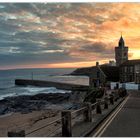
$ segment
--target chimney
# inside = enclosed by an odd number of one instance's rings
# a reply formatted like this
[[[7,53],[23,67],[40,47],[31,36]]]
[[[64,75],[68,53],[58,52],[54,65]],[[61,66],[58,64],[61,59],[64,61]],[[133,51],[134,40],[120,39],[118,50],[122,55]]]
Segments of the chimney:
[[[96,66],[99,66],[99,62],[96,62]]]

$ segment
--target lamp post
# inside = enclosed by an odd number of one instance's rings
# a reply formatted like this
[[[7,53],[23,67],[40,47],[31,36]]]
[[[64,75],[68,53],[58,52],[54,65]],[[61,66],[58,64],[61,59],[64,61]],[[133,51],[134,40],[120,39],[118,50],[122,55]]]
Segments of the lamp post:
[[[31,72],[31,78],[33,81],[33,72]]]

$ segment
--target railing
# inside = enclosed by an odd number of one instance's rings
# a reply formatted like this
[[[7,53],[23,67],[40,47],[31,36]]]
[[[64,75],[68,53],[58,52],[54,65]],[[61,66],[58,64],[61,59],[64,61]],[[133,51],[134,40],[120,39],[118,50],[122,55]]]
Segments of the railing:
[[[59,118],[45,125],[31,131],[25,134],[26,136],[30,136],[30,134],[32,134],[38,131],[50,126],[61,122],[61,118]],[[51,132],[45,136],[49,136],[62,127],[60,126],[56,128],[55,129],[53,132]]]
[[[84,103],[85,106],[77,110],[72,111],[70,110],[63,110],[61,113],[61,117],[45,125],[31,131],[27,133],[25,133],[25,130],[16,131],[12,131],[8,132],[8,137],[18,137],[33,136],[33,133],[35,133],[47,127],[51,127],[51,126],[59,123],[58,127],[54,129],[53,130],[53,131],[48,134],[44,135],[45,136],[49,137],[50,136],[54,136],[58,135],[64,137],[71,137],[73,133],[72,130],[73,125],[73,120],[78,116],[83,115],[83,121],[90,122],[92,122],[93,116],[93,111],[95,111],[95,114],[102,114],[102,111],[109,108],[109,105],[114,105],[114,102],[118,100],[119,99],[118,96],[111,95],[109,96],[104,97],[104,99],[97,99],[97,102],[92,104],[90,103]],[[56,132],[57,130],[57,134]]]
[[[10,130],[8,133],[8,137],[28,137],[37,136],[41,136],[35,133],[39,133],[37,132],[41,131],[44,129],[53,127],[51,126],[55,126],[55,128],[53,130],[53,131],[45,133],[45,134],[42,135],[47,137],[51,136],[53,134],[58,134],[55,132],[59,131],[58,133],[62,132],[61,131],[62,126],[61,123],[61,119],[62,119],[60,116],[59,118],[46,124],[44,124],[44,125],[37,128],[31,130],[27,132],[26,133],[24,129],[23,131],[23,127],[22,125],[19,130],[18,126],[15,131],[15,128],[14,130]],[[29,125],[27,124],[25,125],[24,126],[25,127]]]

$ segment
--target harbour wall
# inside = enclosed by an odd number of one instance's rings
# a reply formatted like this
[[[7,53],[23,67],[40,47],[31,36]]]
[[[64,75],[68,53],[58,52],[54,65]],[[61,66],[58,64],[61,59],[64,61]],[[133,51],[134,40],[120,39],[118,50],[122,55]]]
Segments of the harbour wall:
[[[27,85],[42,87],[56,87],[57,89],[70,90],[79,90],[82,91],[80,90],[85,91],[89,88],[89,86],[83,85],[79,85],[67,83],[56,82],[50,81],[35,80],[21,79],[16,79],[15,81],[15,85],[24,86],[29,86]]]

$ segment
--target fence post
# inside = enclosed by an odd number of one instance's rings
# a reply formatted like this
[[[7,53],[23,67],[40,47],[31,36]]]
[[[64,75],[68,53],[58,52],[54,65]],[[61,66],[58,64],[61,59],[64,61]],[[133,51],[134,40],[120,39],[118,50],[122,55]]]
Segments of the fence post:
[[[8,133],[8,137],[25,137],[25,130],[22,130],[18,131],[9,131]]]
[[[108,109],[108,98],[106,96],[104,99],[104,109]]]
[[[90,122],[92,122],[92,108],[91,103],[87,103],[89,102],[85,103],[85,104],[87,107],[87,109],[84,113],[84,120]]]
[[[97,100],[96,111],[97,114],[101,114],[102,113],[100,100]]]
[[[61,112],[62,122],[62,137],[72,137],[72,133],[71,122],[71,111],[63,111]]]
[[[110,95],[110,102],[113,106],[114,102],[114,96],[112,95]]]
[[[114,99],[115,102],[116,100],[116,103],[118,99],[117,95]]]

